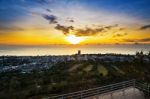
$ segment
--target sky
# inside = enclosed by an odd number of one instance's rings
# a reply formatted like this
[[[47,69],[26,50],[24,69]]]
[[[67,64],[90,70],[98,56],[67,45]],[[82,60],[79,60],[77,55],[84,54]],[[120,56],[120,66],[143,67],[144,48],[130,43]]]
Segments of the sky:
[[[150,44],[150,0],[0,0],[0,45],[40,45],[61,44]]]

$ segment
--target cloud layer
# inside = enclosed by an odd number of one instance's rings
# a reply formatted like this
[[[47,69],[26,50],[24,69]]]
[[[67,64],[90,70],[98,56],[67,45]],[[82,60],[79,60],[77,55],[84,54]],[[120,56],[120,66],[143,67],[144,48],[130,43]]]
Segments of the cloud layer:
[[[123,40],[126,42],[135,43],[146,42],[144,43],[149,42],[150,42],[150,38],[144,38],[140,39],[127,39]]]
[[[64,35],[68,35],[70,32],[70,30],[74,30],[74,27],[72,26],[65,26],[58,24],[55,26],[55,29],[62,31]]]
[[[140,30],[150,29],[150,23],[149,25],[145,25],[141,27],[140,26]]]
[[[57,30],[62,31],[62,32],[64,35],[73,34],[77,36],[93,36],[101,34],[99,35],[101,35],[106,32],[111,31],[113,29],[117,29],[117,31],[120,31],[120,28],[118,28],[118,25],[104,26],[97,26],[96,28],[92,27],[94,28],[90,27],[80,28],[81,29],[71,26],[66,26],[58,24],[55,26],[56,31]],[[117,35],[120,36],[118,35],[122,36],[127,34],[121,34],[123,35],[119,34]]]
[[[1,35],[0,40],[5,38],[4,43],[10,40],[9,36],[13,36],[17,38],[22,40],[22,38],[27,37],[27,38],[32,36],[35,37],[33,40],[39,35],[38,37],[48,38],[47,43],[52,40],[54,44],[57,40],[63,40],[66,44],[65,40],[66,36],[72,34],[80,38],[81,37],[86,38],[85,43],[112,43],[122,41],[124,40],[124,43],[129,42],[129,43],[133,42],[149,42],[149,37],[150,37],[149,33],[150,25],[149,15],[147,8],[149,9],[149,1],[147,1],[146,5],[141,8],[137,4],[137,8],[134,5],[135,1],[128,1],[132,3],[132,8],[136,8],[133,12],[132,10],[125,6],[131,6],[130,3],[126,4],[119,2],[117,3],[121,3],[119,7],[111,1],[112,3],[108,3],[108,1],[104,0],[105,1],[97,0],[89,0],[88,2],[85,0],[2,0],[0,4],[0,14],[1,12],[0,21],[0,36],[2,33],[3,38]],[[113,9],[107,8],[109,4]],[[143,4],[146,1],[139,1]],[[136,12],[136,17],[132,14]],[[143,8],[143,14],[140,12]],[[122,6],[122,9],[118,8]],[[130,12],[125,12],[129,10]],[[7,35],[3,35],[4,34],[9,34]],[[42,39],[40,42],[45,39]],[[143,7],[147,6],[146,8]]]
[[[57,17],[53,15],[49,15],[43,14],[42,17],[47,20],[48,20],[50,24],[56,24],[57,22]]]

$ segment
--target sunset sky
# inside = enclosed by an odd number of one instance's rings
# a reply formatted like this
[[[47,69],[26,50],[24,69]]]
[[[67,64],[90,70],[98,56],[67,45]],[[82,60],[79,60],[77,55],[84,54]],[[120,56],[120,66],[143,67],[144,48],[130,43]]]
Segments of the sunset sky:
[[[150,44],[150,0],[0,0],[0,45],[39,45],[60,44],[139,44]]]

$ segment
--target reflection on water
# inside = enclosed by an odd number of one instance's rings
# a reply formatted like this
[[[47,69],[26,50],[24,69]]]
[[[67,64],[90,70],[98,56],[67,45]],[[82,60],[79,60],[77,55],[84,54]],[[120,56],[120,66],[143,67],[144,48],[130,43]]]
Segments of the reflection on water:
[[[135,54],[136,51],[141,51],[142,49],[145,53],[146,52],[150,51],[150,45],[52,45],[48,46],[0,46],[0,55],[20,55],[18,56],[26,55],[30,55],[34,56],[39,55],[69,55],[74,54],[78,51],[76,50],[81,50],[83,54],[88,53],[88,54],[97,53],[113,53],[130,54]]]

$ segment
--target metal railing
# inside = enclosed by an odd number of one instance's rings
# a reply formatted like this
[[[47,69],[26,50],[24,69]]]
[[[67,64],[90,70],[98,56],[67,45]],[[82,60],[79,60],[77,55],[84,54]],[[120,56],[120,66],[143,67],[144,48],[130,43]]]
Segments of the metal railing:
[[[100,87],[93,88],[86,90],[79,91],[71,93],[59,95],[46,98],[47,99],[81,99],[93,96],[98,95],[109,92],[112,92],[116,90],[124,89],[129,87],[133,87],[138,89],[144,92],[145,95],[150,96],[150,84],[141,82],[134,79],[132,80],[130,80],[117,83],[104,86]]]
[[[100,87],[98,87],[86,90],[79,91],[71,93],[61,95],[53,96],[46,99],[80,99],[89,97],[102,94],[104,93],[111,92],[117,90],[126,88],[131,87],[136,87],[134,86],[138,84],[134,83],[137,81],[133,79],[134,80],[125,81],[117,83],[104,86]]]
[[[144,92],[145,95],[150,96],[150,84],[149,83],[145,83],[140,81],[136,81],[135,84],[135,86],[134,87]]]

